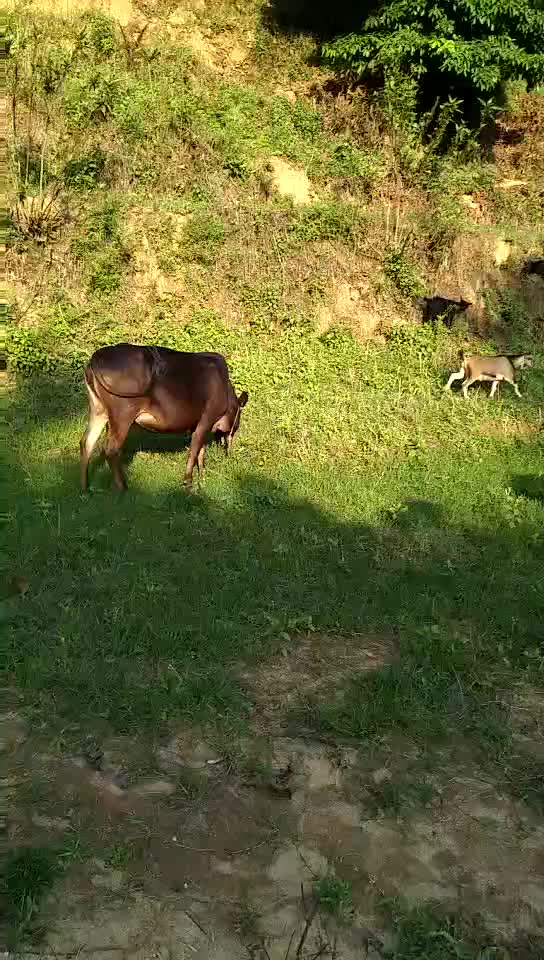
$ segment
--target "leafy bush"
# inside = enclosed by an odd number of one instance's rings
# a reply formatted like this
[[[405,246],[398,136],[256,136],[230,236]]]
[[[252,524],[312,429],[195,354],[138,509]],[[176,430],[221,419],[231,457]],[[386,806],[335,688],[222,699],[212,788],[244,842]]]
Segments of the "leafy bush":
[[[120,287],[125,271],[125,266],[128,261],[128,256],[113,248],[98,255],[93,262],[90,270],[88,286],[89,292],[107,296],[116,292]]]
[[[88,214],[85,233],[72,242],[72,252],[79,259],[87,263],[88,285],[89,292],[105,295],[110,295],[119,289],[130,258],[130,253],[125,244],[120,225],[118,203],[109,196],[102,206]]]
[[[111,66],[107,65],[99,68],[95,67],[67,79],[64,88],[64,110],[74,126],[82,128],[94,122],[106,120],[113,115],[116,107],[129,100],[131,84],[128,79]]]
[[[407,297],[413,298],[423,294],[424,290],[424,285],[414,265],[406,254],[405,250],[400,247],[391,247],[385,254],[383,262],[383,269],[386,277],[393,283],[400,293]]]
[[[78,45],[80,49],[92,55],[108,57],[115,53],[118,48],[118,41],[116,33],[115,22],[111,17],[100,11],[85,12],[81,18],[81,27],[78,38]]]
[[[378,152],[363,151],[349,140],[335,145],[332,155],[330,166],[330,171],[333,176],[352,177],[359,177],[364,187],[368,189],[377,181],[381,179],[385,171],[383,158]]]
[[[423,326],[417,326],[402,324],[390,329],[387,336],[389,345],[402,356],[411,354],[423,359],[430,359],[440,341],[441,332],[436,325],[430,324]]]
[[[30,375],[38,373],[52,373],[57,365],[55,359],[49,355],[40,343],[39,335],[35,331],[23,328],[14,328],[8,332],[6,340],[8,366],[21,375]]]
[[[415,6],[410,0],[387,0],[380,9],[366,19],[360,33],[349,33],[323,46],[323,58],[331,66],[358,78],[369,75],[386,80],[404,77],[413,82],[420,98],[419,106],[425,109],[436,103],[445,103],[449,97],[459,97],[469,109],[480,99],[479,119],[490,119],[496,106],[501,106],[502,84],[511,79],[525,80],[531,88],[544,80],[544,11],[531,0],[451,0],[423,0]]]
[[[99,146],[88,153],[73,158],[64,166],[63,177],[66,185],[77,190],[86,190],[93,189],[104,177],[105,167],[107,159],[106,153]]]
[[[289,233],[294,241],[304,243],[327,239],[341,238],[346,240],[353,239],[359,220],[359,213],[353,204],[334,202],[323,202],[305,205],[289,226]]]

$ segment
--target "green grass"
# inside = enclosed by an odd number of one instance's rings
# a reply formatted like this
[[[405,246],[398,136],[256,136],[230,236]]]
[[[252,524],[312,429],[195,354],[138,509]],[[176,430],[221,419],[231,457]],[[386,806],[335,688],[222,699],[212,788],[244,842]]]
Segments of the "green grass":
[[[466,191],[492,191],[496,167],[461,158],[434,158],[429,181],[410,180],[407,220],[386,199],[398,158],[366,108],[303,95],[295,79],[312,76],[311,43],[267,35],[254,6],[236,14],[255,32],[246,67],[234,77],[211,70],[187,47],[162,35],[128,54],[113,21],[100,14],[64,19],[32,12],[19,15],[18,29],[40,43],[17,45],[15,189],[29,193],[63,183],[67,217],[63,234],[44,249],[13,229],[9,249],[15,277],[29,285],[8,328],[8,356],[16,379],[9,393],[10,444],[6,455],[6,549],[0,561],[8,583],[15,574],[30,581],[28,593],[3,598],[6,676],[23,692],[29,714],[56,726],[71,723],[156,736],[180,722],[211,723],[224,732],[244,725],[253,707],[248,686],[240,677],[307,627],[332,636],[396,635],[399,660],[370,676],[356,675],[312,701],[302,693],[291,722],[330,737],[365,740],[398,730],[426,740],[456,732],[489,746],[495,763],[517,764],[499,691],[522,679],[542,683],[540,570],[544,559],[541,409],[544,398],[542,339],[518,289],[487,290],[491,334],[478,349],[494,350],[496,328],[514,349],[534,349],[538,365],[525,379],[520,403],[505,388],[494,404],[476,387],[467,403],[440,390],[468,332],[385,324],[387,342],[361,342],[351,334],[336,296],[338,284],[369,284],[360,309],[382,309],[385,294],[394,320],[408,317],[410,296],[437,283],[433,262],[449,255],[468,215],[458,199]],[[81,497],[77,483],[77,447],[86,412],[80,370],[95,347],[125,339],[191,350],[216,349],[226,353],[237,386],[251,393],[231,460],[210,451],[203,486],[190,498],[181,491],[185,441],[134,433],[126,447],[130,492],[120,498],[103,463],[94,463],[91,494]],[[268,160],[279,154],[310,175],[317,199],[304,206],[269,192]],[[518,763],[520,795],[540,803],[539,771],[523,757]],[[210,25],[214,36],[237,26],[226,2]],[[536,204],[518,249],[534,245],[542,214]],[[31,139],[21,135],[24,104],[31,103]],[[329,306],[334,320],[322,334],[322,309]],[[280,78],[294,84],[296,92],[277,89]]]
[[[48,848],[27,847],[13,850],[7,857],[0,869],[0,906],[2,906],[2,920],[8,923],[8,946],[15,946],[20,937],[33,933],[37,910],[42,899],[62,872],[66,859],[70,857],[70,851],[61,851]]]
[[[251,390],[234,456],[228,462],[212,449],[201,488],[191,497],[180,489],[185,442],[137,433],[126,448],[130,493],[119,497],[103,462],[93,463],[91,494],[82,497],[77,486],[77,441],[83,426],[84,398],[77,379],[59,369],[54,378],[20,380],[11,393],[12,445],[9,451],[6,575],[23,574],[32,584],[26,596],[4,602],[8,621],[7,670],[33,710],[50,720],[110,725],[121,731],[144,727],[153,734],[181,719],[238,723],[252,706],[238,670],[274,653],[292,622],[311,621],[317,631],[336,633],[396,632],[401,660],[369,677],[353,677],[343,690],[331,688],[328,700],[303,704],[301,721],[336,735],[364,739],[397,727],[424,737],[447,732],[451,726],[494,739],[501,724],[500,707],[483,709],[497,686],[521,676],[539,682],[543,665],[538,651],[543,503],[513,491],[514,478],[535,476],[541,454],[538,441],[509,435],[519,417],[531,424],[542,382],[535,370],[520,403],[507,397],[491,405],[482,390],[466,401],[440,393],[445,344],[439,340],[425,361],[405,347],[360,346],[346,336],[325,340],[290,331],[274,336],[225,330],[213,318],[179,332],[175,344],[228,350],[236,383]]]
[[[353,916],[353,896],[350,884],[331,874],[327,874],[321,877],[315,884],[314,893],[320,908],[323,912],[330,915],[340,924],[348,924]]]
[[[541,937],[521,934],[513,940],[506,941],[487,932],[477,916],[471,920],[458,915],[450,915],[439,905],[430,905],[423,908],[409,909],[399,902],[384,904],[395,931],[395,946],[385,952],[386,960],[497,960],[508,957],[524,960],[537,960],[541,956],[544,943]]]

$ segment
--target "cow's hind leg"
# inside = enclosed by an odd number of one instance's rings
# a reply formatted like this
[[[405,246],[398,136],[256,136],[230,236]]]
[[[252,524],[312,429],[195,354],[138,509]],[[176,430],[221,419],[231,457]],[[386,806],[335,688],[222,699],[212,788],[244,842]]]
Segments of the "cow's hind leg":
[[[87,386],[89,401],[89,409],[88,424],[80,442],[80,482],[82,490],[88,489],[88,467],[90,458],[98,440],[108,420],[108,415],[106,409],[93,391]]]
[[[134,420],[133,413],[129,415],[125,413],[114,418],[110,416],[108,438],[105,447],[105,455],[113,475],[116,486],[121,490],[126,490],[127,486],[125,477],[122,469],[120,453],[130,428]]]

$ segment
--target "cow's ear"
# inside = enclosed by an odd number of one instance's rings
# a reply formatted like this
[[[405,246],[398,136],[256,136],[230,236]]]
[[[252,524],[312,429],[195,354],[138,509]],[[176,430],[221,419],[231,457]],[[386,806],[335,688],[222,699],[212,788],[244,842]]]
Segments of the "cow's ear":
[[[249,397],[248,398],[248,393],[247,391],[243,391],[238,398],[239,407],[242,408],[246,405]]]

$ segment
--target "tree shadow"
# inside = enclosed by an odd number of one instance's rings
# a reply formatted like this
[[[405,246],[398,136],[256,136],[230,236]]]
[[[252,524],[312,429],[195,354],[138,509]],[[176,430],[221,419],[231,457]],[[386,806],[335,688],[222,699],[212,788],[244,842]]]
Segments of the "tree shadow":
[[[540,475],[525,474],[523,475],[515,475],[512,477],[511,484],[512,489],[516,495],[539,501],[544,502],[544,473]]]
[[[25,595],[8,600],[7,671],[37,714],[82,724],[106,723],[119,730],[145,727],[156,733],[179,718],[229,724],[250,710],[251,696],[241,675],[309,631],[327,636],[358,637],[395,634],[399,640],[401,658],[414,671],[425,671],[431,686],[449,676],[453,687],[473,690],[481,683],[482,670],[523,669],[541,631],[541,609],[537,584],[544,559],[544,547],[531,524],[499,531],[450,523],[440,502],[410,499],[376,525],[341,520],[306,498],[297,498],[262,474],[245,470],[239,453],[226,465],[214,458],[198,491],[191,496],[156,472],[145,489],[134,479],[127,494],[120,495],[107,484],[82,497],[77,486],[77,450],[61,450],[55,459],[34,460],[30,471],[11,463],[8,488],[10,507],[4,572],[22,574],[30,586]],[[51,385],[39,389],[27,383],[11,404],[22,437],[30,442],[52,412]],[[137,434],[131,449],[183,449],[183,438]],[[68,401],[69,383],[57,399],[55,422]]]
[[[338,4],[332,5],[324,0],[271,0],[263,5],[261,15],[263,24],[268,30],[291,34],[305,32],[313,35],[319,40],[325,40],[339,34],[358,30],[365,20],[379,5],[376,0],[360,0],[354,3],[344,0]]]

